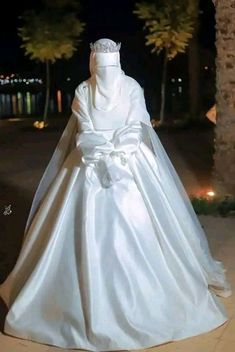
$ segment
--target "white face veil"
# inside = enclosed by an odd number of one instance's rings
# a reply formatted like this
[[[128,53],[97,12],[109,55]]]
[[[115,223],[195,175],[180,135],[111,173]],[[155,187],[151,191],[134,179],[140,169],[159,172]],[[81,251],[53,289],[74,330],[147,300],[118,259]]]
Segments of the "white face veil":
[[[92,98],[93,106],[98,110],[106,111],[110,111],[118,105],[121,91],[121,80],[123,73],[121,69],[120,61],[120,57],[118,45],[113,41],[109,39],[100,39],[91,45],[91,49],[89,66],[91,75],[91,80]]]

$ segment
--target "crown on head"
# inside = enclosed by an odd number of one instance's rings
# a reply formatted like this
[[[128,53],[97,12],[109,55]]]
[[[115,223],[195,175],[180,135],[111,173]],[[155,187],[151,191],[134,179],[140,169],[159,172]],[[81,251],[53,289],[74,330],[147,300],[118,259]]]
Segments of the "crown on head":
[[[90,47],[91,51],[96,52],[106,53],[113,52],[117,52],[119,51],[121,47],[121,43],[116,43],[112,41],[102,42],[96,41],[98,42],[92,43],[90,43]]]

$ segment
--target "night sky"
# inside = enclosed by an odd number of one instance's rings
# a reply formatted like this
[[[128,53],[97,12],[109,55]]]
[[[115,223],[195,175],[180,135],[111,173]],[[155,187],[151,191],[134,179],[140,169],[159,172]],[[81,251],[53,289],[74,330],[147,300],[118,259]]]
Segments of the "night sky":
[[[109,37],[114,40],[122,42],[122,46],[125,52],[125,39],[128,44],[131,38],[137,31],[142,32],[142,21],[139,21],[132,12],[134,8],[135,0],[115,0],[111,1],[103,0],[81,0],[82,9],[81,14],[81,19],[87,23],[85,31],[82,36],[83,42],[83,47],[88,48],[89,41],[94,41],[102,37]],[[25,9],[34,8],[40,8],[40,0],[23,0],[15,2],[8,0],[1,4],[0,37],[0,72],[5,72],[13,70],[18,71],[30,69],[33,64],[28,59],[24,57],[23,50],[19,48],[20,44],[20,40],[17,36],[17,28],[20,23],[18,17]],[[200,20],[201,18],[200,42],[203,47],[214,50],[214,12],[213,5],[211,0],[203,0],[201,3]],[[144,33],[143,35],[143,49],[144,47]]]

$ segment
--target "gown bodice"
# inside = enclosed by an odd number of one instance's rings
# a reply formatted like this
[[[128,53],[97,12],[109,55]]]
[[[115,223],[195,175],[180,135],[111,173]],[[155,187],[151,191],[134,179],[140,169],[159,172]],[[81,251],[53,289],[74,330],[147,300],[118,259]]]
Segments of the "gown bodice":
[[[95,108],[92,99],[92,92],[91,87],[88,91],[88,105],[89,115],[92,121],[95,130],[100,130],[104,131],[110,130],[114,131],[115,129],[123,127],[126,123],[127,118],[129,113],[131,104],[130,97],[122,88],[121,90],[120,99],[118,104],[110,111],[99,110]],[[110,136],[111,132],[107,132],[107,136]]]

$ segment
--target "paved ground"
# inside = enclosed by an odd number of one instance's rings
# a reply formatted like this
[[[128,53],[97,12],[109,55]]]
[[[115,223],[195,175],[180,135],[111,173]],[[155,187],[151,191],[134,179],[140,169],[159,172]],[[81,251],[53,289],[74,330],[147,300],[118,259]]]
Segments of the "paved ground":
[[[65,120],[53,120],[53,128],[43,131],[36,131],[31,128],[32,121],[28,119],[23,121],[13,122],[0,121],[0,229],[0,282],[2,282],[13,266],[20,248],[25,224],[33,195],[37,185],[65,125]],[[208,130],[192,132],[181,131],[174,133],[159,133],[160,138],[182,180],[185,187],[189,194],[198,194],[210,188],[210,180],[212,160],[213,130]],[[151,348],[152,351],[165,352],[235,352],[235,296],[225,299],[220,298],[225,305],[230,319],[222,326],[208,333],[188,339]],[[227,275],[234,288],[235,282],[235,258],[234,254],[235,246],[235,218],[224,218],[208,216],[199,216],[200,221],[204,228],[214,257],[223,261],[227,270]],[[30,351],[34,352],[57,351],[66,351],[61,349],[7,336],[0,333],[0,352],[21,352]],[[6,309],[2,302],[0,302],[0,331],[2,331]],[[5,206],[11,204],[12,214],[7,216],[3,215]]]

